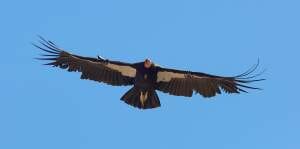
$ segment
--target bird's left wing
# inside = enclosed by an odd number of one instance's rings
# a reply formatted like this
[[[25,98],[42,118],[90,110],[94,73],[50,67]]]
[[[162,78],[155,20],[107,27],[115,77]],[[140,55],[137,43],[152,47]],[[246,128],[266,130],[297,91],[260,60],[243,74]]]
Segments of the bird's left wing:
[[[50,60],[51,62],[45,65],[50,65],[64,69],[66,69],[71,72],[81,72],[81,79],[87,79],[105,83],[111,85],[115,86],[128,85],[132,85],[136,74],[136,70],[132,64],[122,62],[106,60],[100,57],[97,58],[85,57],[72,54],[58,47],[57,45],[50,41],[45,40],[44,38],[40,37],[40,45],[32,44],[36,47],[46,52],[46,55],[41,55],[44,57],[37,59],[44,60]]]
[[[221,90],[227,93],[233,93],[248,92],[244,89],[260,89],[246,85],[248,83],[264,80],[265,79],[257,79],[259,80],[252,79],[258,75],[248,76],[257,68],[258,64],[253,67],[246,72],[240,75],[233,77],[225,77],[212,75],[199,72],[194,72],[178,70],[166,68],[158,67],[157,80],[157,89],[165,93],[168,93],[172,95],[181,96],[191,97],[194,92],[200,94],[205,97],[212,97],[217,94],[221,94]]]

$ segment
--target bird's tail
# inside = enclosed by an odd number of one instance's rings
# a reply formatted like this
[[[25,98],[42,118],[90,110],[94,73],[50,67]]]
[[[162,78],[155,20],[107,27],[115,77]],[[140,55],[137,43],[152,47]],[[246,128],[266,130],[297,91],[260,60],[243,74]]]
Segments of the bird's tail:
[[[150,109],[160,107],[160,103],[159,98],[155,90],[151,90],[143,91],[140,89],[136,87],[133,87],[126,93],[122,96],[121,100],[130,105],[137,108],[142,109]]]

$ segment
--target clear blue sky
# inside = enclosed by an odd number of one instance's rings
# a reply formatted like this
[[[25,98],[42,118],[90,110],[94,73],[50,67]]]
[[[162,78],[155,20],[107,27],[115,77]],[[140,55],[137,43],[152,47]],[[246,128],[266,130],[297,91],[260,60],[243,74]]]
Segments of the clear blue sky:
[[[0,29],[1,49],[0,68],[0,149],[7,149],[80,149],[122,148],[165,149],[187,148],[192,149],[206,148],[227,149],[251,149],[255,148],[290,149],[300,148],[300,130],[299,63],[300,37],[300,1],[292,0],[211,0],[206,2],[194,0],[177,1],[173,0],[164,1],[158,0],[145,1],[135,0],[111,0],[107,1],[87,0],[62,1],[56,0],[47,1],[31,0],[23,1],[11,0],[0,2]],[[151,58],[158,64],[174,68],[205,72],[220,75],[236,75],[246,70],[260,58],[262,64],[260,68],[268,68],[263,77],[269,80],[252,85],[264,88],[264,91],[250,91],[250,94],[234,95],[220,95],[208,101],[197,95],[191,98],[177,97],[159,93],[162,105],[159,109],[143,111],[131,107],[118,100],[130,87],[113,87],[79,79],[79,74],[45,66],[33,59],[41,52],[30,45],[30,42],[36,42],[38,33],[74,53],[87,56],[100,55],[107,58],[132,62],[140,61],[147,57]]]

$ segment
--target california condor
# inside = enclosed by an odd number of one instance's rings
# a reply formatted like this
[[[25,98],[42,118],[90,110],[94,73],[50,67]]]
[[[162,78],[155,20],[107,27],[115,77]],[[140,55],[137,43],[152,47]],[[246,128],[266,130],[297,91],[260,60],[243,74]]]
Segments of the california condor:
[[[173,95],[191,97],[194,93],[198,93],[205,97],[212,97],[218,94],[221,94],[221,90],[227,93],[236,93],[247,92],[246,89],[260,89],[246,85],[248,83],[265,80],[263,79],[253,79],[259,75],[251,75],[258,66],[258,64],[251,68],[243,74],[232,77],[225,77],[207,74],[205,73],[179,70],[161,67],[154,64],[150,59],[146,59],[145,61],[136,63],[129,63],[109,60],[98,56],[97,58],[85,57],[72,54],[60,48],[52,42],[40,37],[40,45],[32,44],[36,47],[46,52],[40,60],[49,60],[51,63],[44,64],[65,69],[71,72],[81,72],[81,79],[87,79],[105,83],[114,86],[134,86],[120,98],[121,100],[134,107],[141,109],[148,109],[160,107],[160,101],[156,91],[157,90]]]

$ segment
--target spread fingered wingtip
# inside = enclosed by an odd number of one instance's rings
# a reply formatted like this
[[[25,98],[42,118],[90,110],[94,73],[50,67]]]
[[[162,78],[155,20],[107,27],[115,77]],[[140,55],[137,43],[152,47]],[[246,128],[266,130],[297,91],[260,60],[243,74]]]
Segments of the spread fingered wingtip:
[[[33,46],[39,49],[48,53],[57,54],[61,53],[60,52],[52,50],[53,49],[47,49],[33,43],[32,44]]]
[[[62,51],[58,46],[51,41],[47,40],[41,36],[39,35],[38,34],[39,40],[40,38],[39,43],[46,47],[55,51],[60,52]]]
[[[258,59],[256,64],[254,65],[249,69],[245,72],[239,75],[232,77],[236,83],[237,86],[239,86],[239,90],[243,92],[248,92],[240,88],[252,89],[259,90],[263,90],[260,88],[254,87],[246,85],[245,84],[256,82],[263,81],[267,79],[258,79],[256,78],[262,75],[266,72],[266,69],[256,74],[252,74],[258,69],[260,62],[260,60]]]
[[[40,60],[52,61],[52,62],[44,64],[45,65],[54,65],[56,64],[55,60],[56,61],[63,51],[64,50],[59,49],[57,45],[56,45],[52,42],[47,40],[41,36],[39,34],[38,36],[40,40],[38,41],[39,45],[34,43],[31,43],[33,46],[47,53],[39,55],[42,57],[36,58],[33,59]]]

